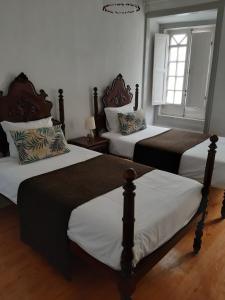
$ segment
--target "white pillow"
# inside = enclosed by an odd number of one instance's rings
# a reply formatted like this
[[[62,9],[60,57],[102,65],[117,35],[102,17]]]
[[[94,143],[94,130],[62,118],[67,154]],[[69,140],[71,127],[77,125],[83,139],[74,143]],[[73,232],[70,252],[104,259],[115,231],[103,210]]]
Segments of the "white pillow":
[[[117,132],[121,131],[120,130],[118,117],[118,113],[124,113],[133,112],[133,105],[131,102],[130,104],[119,107],[108,107],[104,109],[106,116],[106,126],[108,131]]]
[[[45,127],[53,127],[52,118],[50,115],[50,117],[34,121],[26,122],[19,122],[17,123],[5,121],[0,122],[3,129],[6,134],[8,143],[9,143],[9,148],[10,156],[13,157],[18,158],[18,152],[11,135],[10,132],[10,130],[26,129],[35,129]]]

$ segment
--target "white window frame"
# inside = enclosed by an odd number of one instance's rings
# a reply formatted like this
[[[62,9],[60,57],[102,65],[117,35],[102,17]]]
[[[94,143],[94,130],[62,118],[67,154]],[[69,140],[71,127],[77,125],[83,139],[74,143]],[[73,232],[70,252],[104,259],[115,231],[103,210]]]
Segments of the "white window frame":
[[[190,60],[191,48],[191,30],[189,29],[182,29],[178,28],[180,29],[165,29],[164,32],[170,36],[169,40],[169,55],[167,68],[168,72],[166,80],[166,99],[165,103],[166,105],[179,106],[184,106],[186,102],[187,90],[188,85],[189,69]],[[185,34],[187,37],[187,41],[186,48],[187,48],[185,61],[182,61],[183,62],[185,63],[184,76],[179,76],[183,78],[183,85],[182,90],[176,90],[175,86],[173,91],[168,89],[168,85],[169,77],[175,77],[177,81],[178,76],[177,75],[177,64],[176,67],[176,71],[175,76],[170,76],[169,73],[169,64],[171,63],[170,58],[170,53],[172,48],[178,48],[182,47],[182,45],[178,46],[170,44],[171,43],[171,39],[174,34]],[[182,93],[182,99],[180,104],[174,102],[175,96],[175,92],[177,91],[181,91]],[[172,91],[174,92],[173,103],[171,103],[167,102],[167,95],[168,91]],[[175,63],[181,62],[181,61],[176,60],[178,61],[171,61]]]
[[[212,32],[215,31],[215,25],[212,24],[208,25],[203,25],[186,27],[182,28],[164,29],[163,32],[169,35],[172,34],[185,32],[189,34],[189,40],[187,52],[187,58],[184,83],[183,90],[182,104],[167,104],[167,103],[159,106],[157,112],[158,115],[164,117],[172,117],[185,118],[189,119],[191,117],[187,117],[185,113],[186,111],[186,104],[189,80],[189,75],[191,54],[192,40],[192,31],[195,30],[200,30],[203,28],[207,27],[211,27]],[[210,68],[209,66],[208,75],[210,79],[211,67],[211,61],[210,63]],[[212,59],[213,48],[212,49],[212,54],[211,52],[210,62]],[[196,119],[199,120],[205,120],[205,118],[203,119]],[[168,82],[167,84],[166,82],[166,88],[167,86]],[[214,41],[214,37],[213,35],[213,39]],[[167,75],[167,79],[168,81],[168,77]],[[208,83],[207,86],[208,88]]]

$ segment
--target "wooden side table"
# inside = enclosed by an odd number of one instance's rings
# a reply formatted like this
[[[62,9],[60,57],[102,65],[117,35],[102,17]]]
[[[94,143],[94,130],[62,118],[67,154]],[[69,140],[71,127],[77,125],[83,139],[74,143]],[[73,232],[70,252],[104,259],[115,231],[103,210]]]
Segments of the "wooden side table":
[[[71,144],[78,146],[95,151],[103,153],[109,153],[109,140],[105,138],[99,137],[94,137],[93,139],[83,136],[84,137],[80,137],[68,140],[68,143]]]

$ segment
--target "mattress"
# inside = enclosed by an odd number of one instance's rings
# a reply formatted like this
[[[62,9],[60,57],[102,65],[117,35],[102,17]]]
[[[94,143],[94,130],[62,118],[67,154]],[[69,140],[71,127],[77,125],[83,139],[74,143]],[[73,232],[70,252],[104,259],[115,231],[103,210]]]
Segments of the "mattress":
[[[154,136],[169,130],[168,128],[163,128],[149,125],[146,129],[127,136],[124,136],[119,133],[109,132],[102,134],[102,136],[110,140],[110,153],[132,159],[133,157],[135,145],[140,140]],[[202,182],[204,177],[205,166],[208,152],[208,147],[210,143],[210,140],[206,140],[190,149],[183,154],[181,159],[179,171],[179,175],[194,179]],[[217,143],[217,150],[215,163],[213,176],[212,181],[212,186],[218,188],[225,189],[225,138],[221,137]]]
[[[199,206],[201,198],[201,191],[202,185],[196,181],[158,170],[153,170],[135,181],[136,186],[135,215],[136,220],[135,225],[135,229],[134,266],[142,258],[151,253],[161,245],[168,240],[180,229],[188,223],[197,210]],[[98,260],[116,270],[120,270],[120,258],[122,249],[121,245],[122,239],[122,223],[123,203],[122,188],[118,188],[114,190],[74,209],[71,214],[68,226],[68,235],[69,239],[75,242],[88,253]],[[70,145],[71,152],[57,157],[50,158],[24,166],[19,165],[15,159],[9,157],[0,159],[0,193],[16,203],[17,194],[19,185],[25,179],[92,158],[101,154],[79,147]]]

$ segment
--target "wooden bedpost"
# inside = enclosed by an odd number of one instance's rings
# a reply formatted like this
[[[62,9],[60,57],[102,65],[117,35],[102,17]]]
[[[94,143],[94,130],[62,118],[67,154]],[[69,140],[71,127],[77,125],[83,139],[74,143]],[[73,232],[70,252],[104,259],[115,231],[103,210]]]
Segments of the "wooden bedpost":
[[[210,139],[211,143],[209,147],[208,155],[206,165],[205,171],[204,180],[202,191],[202,199],[200,205],[199,211],[201,215],[201,218],[197,225],[193,247],[195,255],[196,253],[197,255],[201,248],[203,231],[204,227],[204,223],[206,215],[207,208],[208,202],[208,197],[211,184],[212,177],[214,166],[216,151],[217,147],[216,142],[218,141],[218,137],[216,135],[212,135]]]
[[[133,182],[137,175],[134,169],[128,169],[124,175],[126,182],[123,187],[125,192],[123,193],[124,197],[123,220],[123,238],[122,243],[123,249],[121,257],[121,275],[119,285],[121,296],[121,300],[131,300],[133,292],[135,288],[133,280],[133,257],[134,235],[134,225],[135,221],[134,214],[134,205],[135,191],[136,187]]]
[[[136,85],[135,88],[136,86],[135,91],[135,103],[134,110],[136,111],[138,108],[138,104],[139,98],[138,100],[139,96],[139,86],[137,83]]]
[[[99,136],[99,131],[98,124],[97,120],[98,122],[98,88],[96,87],[95,86],[93,90],[94,104],[94,115],[96,126],[96,136]]]
[[[94,87],[93,92],[94,90],[93,94],[94,98],[94,115],[97,116],[98,114],[98,88],[96,87]]]
[[[222,219],[225,219],[225,190],[224,193],[224,197],[221,211],[221,215]]]
[[[65,135],[65,123],[64,108],[64,102],[63,89],[59,89],[58,91],[59,95],[58,97],[59,105],[59,116],[62,129]]]

